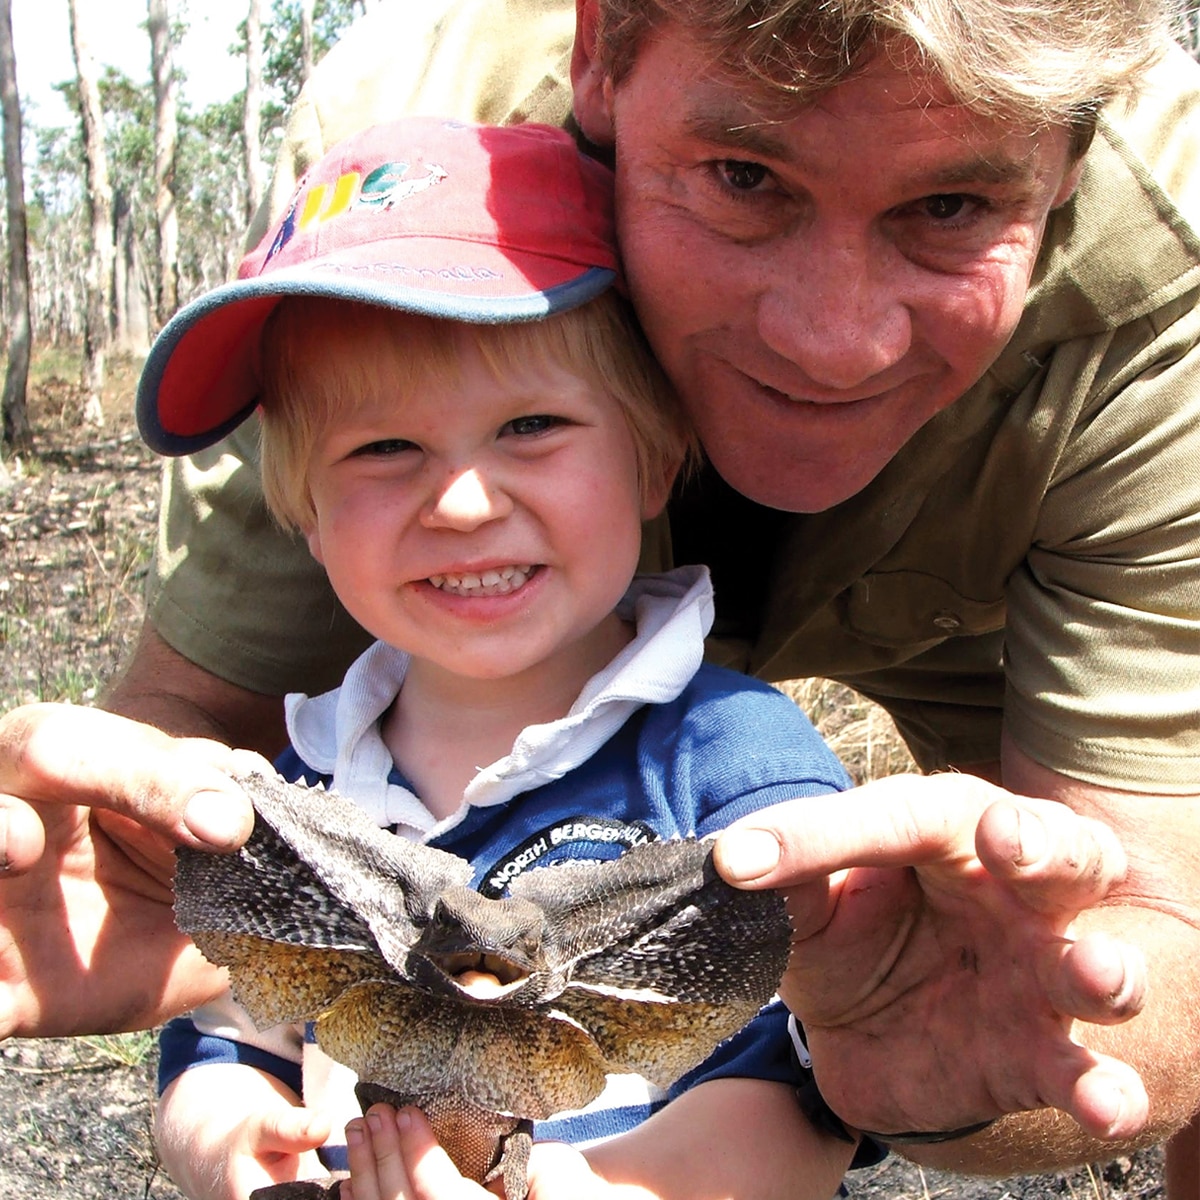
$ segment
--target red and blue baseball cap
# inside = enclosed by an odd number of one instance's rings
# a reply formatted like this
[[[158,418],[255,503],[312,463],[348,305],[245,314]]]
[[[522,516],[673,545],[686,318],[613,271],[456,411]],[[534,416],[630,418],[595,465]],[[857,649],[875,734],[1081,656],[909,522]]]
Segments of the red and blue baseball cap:
[[[335,298],[470,323],[506,323],[538,320],[585,304],[617,282],[619,272],[614,232],[611,171],[581,153],[567,132],[544,125],[484,126],[437,118],[415,117],[368,129],[335,146],[303,176],[286,211],[238,267],[237,279],[189,303],[164,327],[149,353],[138,389],[137,420],[144,440],[158,453],[181,456],[213,445],[248,417],[257,406],[261,380],[260,346],[262,326],[286,295]]]

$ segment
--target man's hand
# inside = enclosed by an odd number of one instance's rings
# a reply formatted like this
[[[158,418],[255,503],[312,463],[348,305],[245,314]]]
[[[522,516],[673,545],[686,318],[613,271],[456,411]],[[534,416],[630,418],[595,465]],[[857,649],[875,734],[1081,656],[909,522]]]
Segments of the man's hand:
[[[1126,857],[1111,830],[1055,802],[1019,798],[969,775],[894,777],[842,794],[833,806],[810,800],[777,806],[746,818],[719,837],[716,850],[717,867],[729,881],[745,886],[787,887],[795,931],[792,959],[780,993],[804,1025],[820,1089],[833,1110],[854,1127],[886,1133],[956,1129],[1007,1113],[1048,1106],[1064,1110],[1095,1138],[1120,1139],[1136,1136],[1148,1120],[1148,1098],[1138,1074],[1122,1062],[1090,1051],[1072,1040],[1072,1022],[1117,1023],[1136,1015],[1143,1004],[1146,970],[1139,951],[1098,933],[1073,939],[1071,923],[1079,912],[1099,903],[1125,875]]]
[[[0,719],[0,1030],[0,1035],[52,1036],[149,1026],[207,999],[222,987],[222,978],[173,926],[171,886],[174,844],[229,851],[248,835],[253,820],[250,804],[231,777],[265,765],[259,756],[201,739],[175,739],[155,729],[102,711],[70,706],[36,705],[15,710]]]

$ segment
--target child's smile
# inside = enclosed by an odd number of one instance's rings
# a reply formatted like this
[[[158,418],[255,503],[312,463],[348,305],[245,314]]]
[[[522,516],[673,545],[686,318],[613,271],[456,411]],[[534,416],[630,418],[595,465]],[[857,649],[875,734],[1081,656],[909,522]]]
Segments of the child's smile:
[[[525,565],[511,565],[498,568],[490,567],[476,572],[448,573],[431,575],[428,580],[432,586],[443,592],[466,597],[486,597],[509,594],[517,591],[525,585],[537,566]]]

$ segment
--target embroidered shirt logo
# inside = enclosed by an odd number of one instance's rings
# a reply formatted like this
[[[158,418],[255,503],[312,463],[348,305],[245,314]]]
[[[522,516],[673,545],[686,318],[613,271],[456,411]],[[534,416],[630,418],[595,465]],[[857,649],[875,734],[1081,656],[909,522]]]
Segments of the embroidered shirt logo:
[[[334,183],[321,182],[308,188],[302,181],[263,262],[263,268],[287,245],[298,230],[303,231],[347,213],[364,209],[386,212],[410,197],[437,185],[448,177],[448,172],[436,163],[413,164],[404,161],[382,163],[364,177],[357,171],[344,172]]]
[[[602,861],[617,857],[627,849],[658,838],[651,827],[640,821],[621,821],[603,817],[591,817],[580,815],[570,817],[544,828],[526,839],[484,873],[476,889],[484,896],[493,899],[501,897],[516,877],[535,865],[543,867],[555,862],[581,860]]]

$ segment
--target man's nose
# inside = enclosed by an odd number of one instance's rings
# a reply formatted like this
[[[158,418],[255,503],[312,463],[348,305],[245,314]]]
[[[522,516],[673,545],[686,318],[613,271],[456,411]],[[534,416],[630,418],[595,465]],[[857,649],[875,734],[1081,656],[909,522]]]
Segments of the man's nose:
[[[468,531],[488,522],[502,518],[512,512],[512,502],[506,490],[476,467],[469,467],[450,474],[434,490],[421,514],[422,523],[429,528],[443,528]]]
[[[820,229],[812,229],[772,265],[770,285],[759,296],[757,316],[758,331],[766,346],[799,369],[800,375],[819,388],[844,391],[858,389],[902,360],[912,345],[912,314],[900,295],[897,272],[904,270],[886,251],[873,250],[868,239],[823,239]]]

